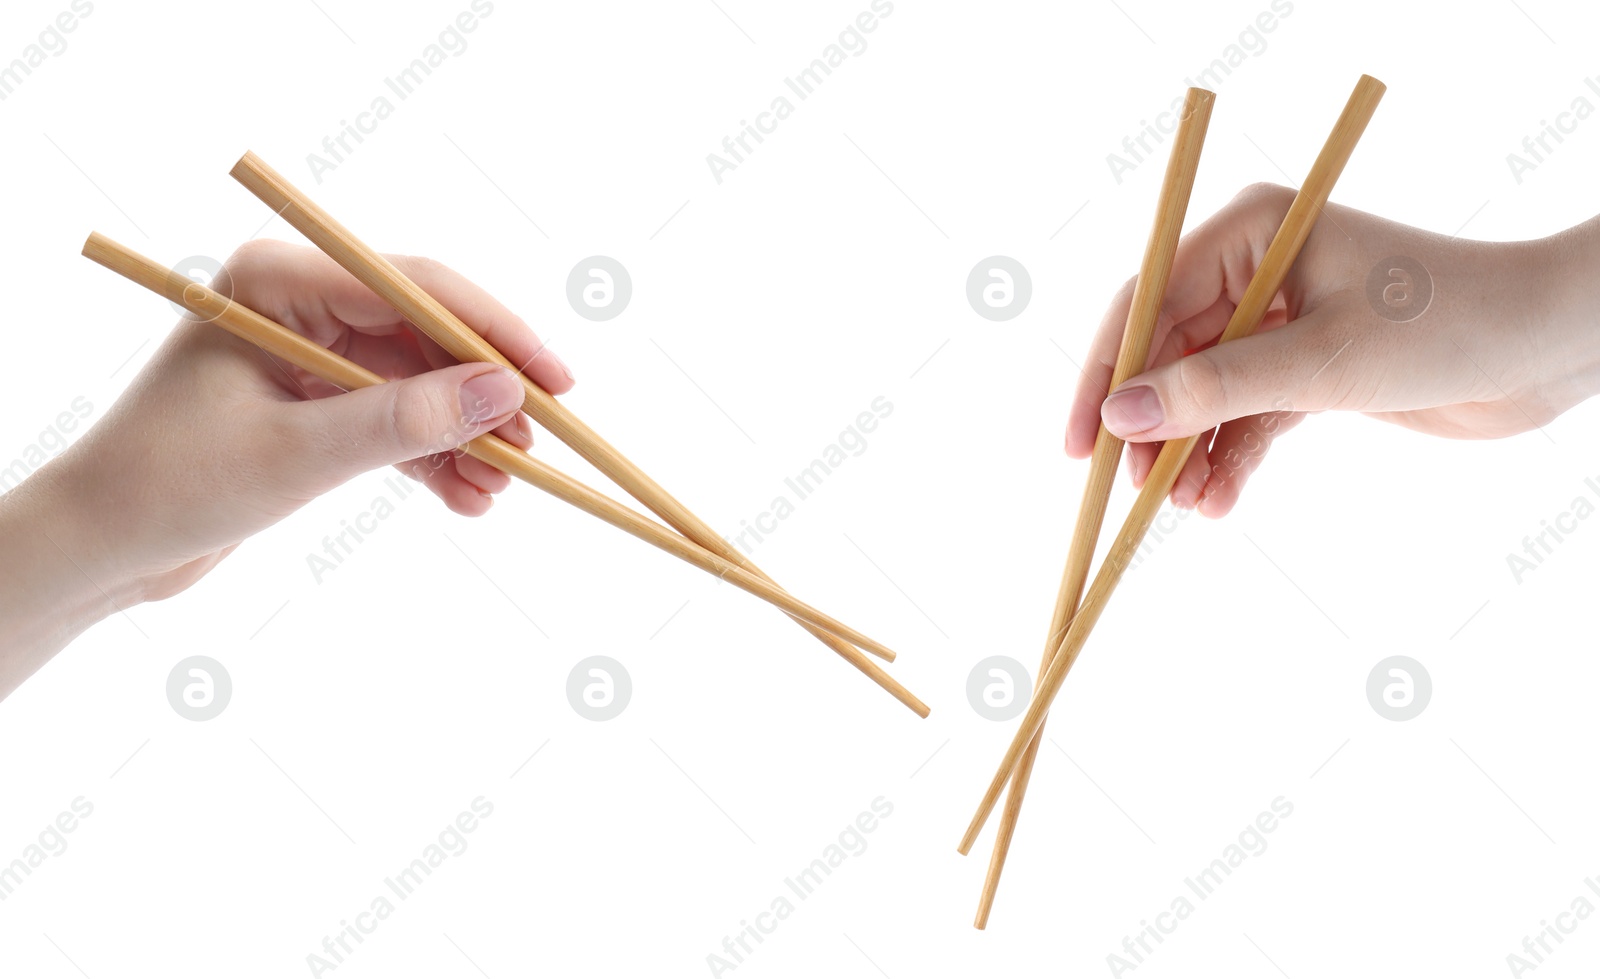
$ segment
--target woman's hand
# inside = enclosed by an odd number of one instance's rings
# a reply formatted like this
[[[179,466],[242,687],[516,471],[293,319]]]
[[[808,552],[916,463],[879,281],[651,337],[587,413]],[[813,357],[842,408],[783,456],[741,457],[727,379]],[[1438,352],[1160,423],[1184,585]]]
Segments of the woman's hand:
[[[458,363],[330,259],[313,248],[257,240],[230,257],[213,288],[389,379],[405,379],[347,394],[208,324],[184,319],[104,418],[70,448],[0,500],[0,535],[11,558],[0,571],[0,610],[11,633],[0,657],[0,697],[4,695],[93,621],[139,602],[168,598],[193,584],[249,537],[362,472],[388,464],[419,480],[456,513],[480,516],[511,480],[497,469],[449,450],[488,430],[525,449],[533,443],[520,382],[502,367]],[[570,390],[573,377],[522,321],[482,290],[438,262],[392,255],[390,260],[552,394]]]
[[[1454,438],[1496,438],[1539,427],[1600,388],[1600,342],[1588,330],[1600,293],[1591,283],[1597,266],[1596,221],[1540,242],[1487,243],[1440,236],[1337,205],[1325,208],[1258,334],[1222,345],[1215,344],[1295,195],[1289,188],[1256,184],[1182,239],[1152,345],[1148,370],[1106,394],[1131,301],[1132,281],[1117,294],[1098,329],[1073,403],[1066,439],[1069,455],[1087,457],[1100,424],[1127,441],[1134,485],[1142,485],[1163,440],[1206,432],[1171,492],[1171,502],[1217,518],[1229,511],[1274,438],[1295,425],[1306,411],[1353,410],[1430,434]]]

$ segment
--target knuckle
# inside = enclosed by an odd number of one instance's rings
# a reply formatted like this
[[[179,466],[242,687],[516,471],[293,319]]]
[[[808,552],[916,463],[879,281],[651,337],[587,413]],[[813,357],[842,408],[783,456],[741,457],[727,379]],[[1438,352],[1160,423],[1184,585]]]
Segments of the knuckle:
[[[1273,206],[1285,209],[1295,196],[1295,191],[1288,187],[1268,181],[1259,181],[1246,186],[1233,198],[1233,204],[1249,208]]]
[[[1236,215],[1235,220],[1239,220],[1247,227],[1257,227],[1268,235],[1275,231],[1290,208],[1296,196],[1295,189],[1269,182],[1256,182],[1247,186],[1238,193],[1226,208]]]
[[[1138,281],[1138,275],[1136,274],[1127,278],[1118,288],[1113,297],[1113,305],[1130,302]]]
[[[1178,360],[1175,375],[1175,393],[1180,403],[1179,407],[1198,414],[1225,408],[1227,403],[1227,392],[1222,372],[1210,358],[1198,354]]]
[[[277,282],[285,269],[305,260],[305,249],[282,241],[258,238],[243,242],[222,264],[222,268],[211,284],[214,290],[269,315],[275,312],[273,283]]]
[[[285,245],[277,240],[256,238],[245,242],[238,246],[225,263],[228,267],[238,269],[259,265],[270,261]]]
[[[435,387],[416,384],[395,384],[387,420],[390,434],[399,446],[417,456],[442,448],[439,444],[442,434],[448,431],[458,413],[452,406],[448,405]]]
[[[1107,336],[1120,337],[1126,326],[1126,310],[1130,307],[1138,279],[1137,274],[1129,277],[1116,288],[1107,302],[1096,336],[1103,341]]]
[[[288,256],[297,251],[296,247],[285,242],[269,239],[253,239],[240,244],[223,263],[224,272],[247,282],[268,278],[272,270],[293,259]]]
[[[412,277],[428,277],[451,273],[451,269],[444,263],[436,259],[425,256],[401,255],[391,255],[387,258],[403,272]]]

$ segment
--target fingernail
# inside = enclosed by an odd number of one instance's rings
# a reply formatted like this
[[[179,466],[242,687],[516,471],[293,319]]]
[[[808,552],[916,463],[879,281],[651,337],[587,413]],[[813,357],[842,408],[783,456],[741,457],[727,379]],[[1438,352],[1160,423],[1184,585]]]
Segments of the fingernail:
[[[521,406],[523,393],[521,385],[509,371],[498,369],[471,378],[461,386],[459,393],[463,422],[474,425],[505,414]]]
[[[519,413],[514,419],[516,428],[519,434],[523,439],[531,444],[534,438],[530,420],[527,416]]]
[[[1124,438],[1146,432],[1160,425],[1165,420],[1158,393],[1149,385],[1137,385],[1118,390],[1105,401],[1102,408],[1102,419],[1108,430],[1119,437]]]

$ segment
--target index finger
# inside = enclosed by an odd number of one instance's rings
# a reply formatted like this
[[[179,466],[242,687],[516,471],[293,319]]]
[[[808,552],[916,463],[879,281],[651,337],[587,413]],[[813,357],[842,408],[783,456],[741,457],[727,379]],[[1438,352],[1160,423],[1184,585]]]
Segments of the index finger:
[[[233,296],[242,303],[326,346],[337,347],[345,329],[376,336],[392,335],[402,330],[421,333],[380,297],[319,249],[260,239],[241,248],[227,263],[233,268]],[[569,369],[522,320],[482,288],[438,261],[411,256],[388,255],[384,257],[487,341],[533,381],[554,395],[571,390],[574,380]],[[425,349],[433,345],[419,334]]]
[[[1291,189],[1259,184],[1248,188],[1180,240],[1151,344],[1152,358],[1165,347],[1164,341],[1173,328],[1206,312],[1224,297],[1235,303],[1248,283],[1260,258],[1294,196]],[[1117,293],[1096,330],[1075,393],[1069,416],[1066,443],[1067,452],[1076,458],[1088,456],[1099,429],[1101,405],[1106,398],[1130,310],[1135,279],[1130,279]],[[1140,364],[1136,374],[1149,366]]]
[[[524,321],[481,287],[437,260],[408,256],[385,256],[399,269],[498,350],[515,368],[551,394],[564,394],[574,386],[571,370],[545,344]]]

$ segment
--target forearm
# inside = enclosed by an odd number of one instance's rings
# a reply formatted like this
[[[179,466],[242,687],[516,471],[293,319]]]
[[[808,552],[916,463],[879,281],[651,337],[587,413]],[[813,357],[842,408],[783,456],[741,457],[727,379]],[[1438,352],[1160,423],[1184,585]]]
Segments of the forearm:
[[[100,566],[98,556],[105,549],[86,537],[85,522],[72,516],[64,493],[58,491],[53,467],[48,466],[0,499],[0,699],[4,698],[81,633],[101,619],[137,603],[134,587],[114,581]]]

